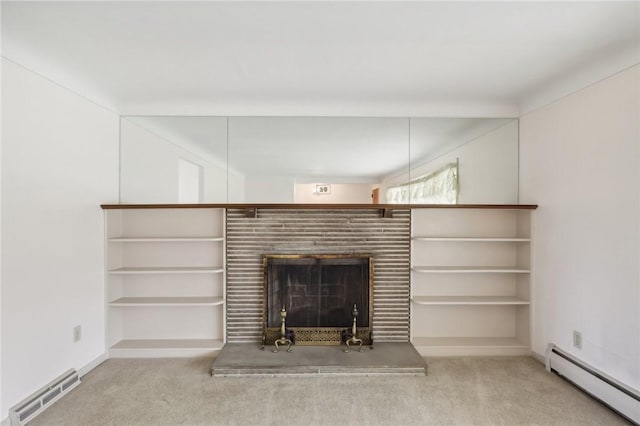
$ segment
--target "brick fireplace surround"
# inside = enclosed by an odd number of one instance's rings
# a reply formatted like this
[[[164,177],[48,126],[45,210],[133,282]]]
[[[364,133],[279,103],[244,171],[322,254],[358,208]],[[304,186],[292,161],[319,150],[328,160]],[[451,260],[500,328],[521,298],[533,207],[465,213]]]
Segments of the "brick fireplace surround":
[[[247,217],[247,210],[229,208],[226,217],[227,299],[227,342],[232,343],[257,343],[261,341],[263,326],[262,310],[264,301],[263,266],[263,254],[370,254],[374,263],[373,292],[373,314],[372,331],[376,342],[409,342],[410,276],[410,209],[393,210],[393,217],[385,218],[379,209],[258,209],[256,217]]]

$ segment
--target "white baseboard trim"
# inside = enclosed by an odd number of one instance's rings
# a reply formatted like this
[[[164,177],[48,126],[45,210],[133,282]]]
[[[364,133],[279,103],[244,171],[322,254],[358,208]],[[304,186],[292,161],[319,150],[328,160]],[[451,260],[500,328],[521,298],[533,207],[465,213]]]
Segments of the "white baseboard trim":
[[[78,374],[80,378],[81,378],[108,359],[108,354],[105,352],[79,369],[78,370]],[[0,425],[3,426],[5,425]]]
[[[544,365],[546,365],[546,360],[545,356],[534,351],[531,351],[531,357],[538,361]]]

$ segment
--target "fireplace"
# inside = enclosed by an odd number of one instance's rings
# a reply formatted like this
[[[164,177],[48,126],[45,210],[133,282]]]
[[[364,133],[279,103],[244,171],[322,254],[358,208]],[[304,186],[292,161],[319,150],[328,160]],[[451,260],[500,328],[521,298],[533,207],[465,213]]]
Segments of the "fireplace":
[[[286,322],[287,328],[294,331],[297,345],[340,345],[343,331],[351,329],[353,318],[352,311],[356,305],[358,312],[357,322],[358,336],[367,344],[371,343],[373,276],[373,258],[369,255],[339,254],[298,254],[294,255],[263,255],[265,296],[264,301],[264,343],[271,344],[280,336],[281,317],[280,312],[283,306],[287,311]]]
[[[266,313],[265,255],[290,254],[331,254],[352,255],[365,254],[373,259],[373,265],[370,304],[373,317],[369,324],[376,342],[409,342],[410,302],[410,244],[411,210],[394,210],[392,218],[382,218],[379,209],[336,209],[257,209],[257,214],[247,218],[246,208],[227,209],[226,229],[226,338],[228,343],[261,343],[265,329]],[[357,321],[365,320],[365,315],[360,314]]]

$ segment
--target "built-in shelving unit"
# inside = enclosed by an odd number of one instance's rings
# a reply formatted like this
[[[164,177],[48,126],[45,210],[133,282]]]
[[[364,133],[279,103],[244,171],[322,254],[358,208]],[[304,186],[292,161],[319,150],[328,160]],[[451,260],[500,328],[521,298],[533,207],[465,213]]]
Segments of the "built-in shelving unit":
[[[106,209],[107,342],[110,357],[172,357],[209,355],[222,348],[225,338],[225,281],[224,208],[182,208],[150,209]]]
[[[530,209],[416,209],[412,210],[411,327],[411,341],[422,354],[428,356],[486,355],[522,355],[530,353],[531,331],[531,263],[530,259],[531,231]]]
[[[412,220],[410,312],[397,314],[397,307],[378,307],[378,313],[389,319],[410,320],[410,338],[415,347],[425,356],[519,355],[530,354],[532,299],[531,229],[533,205],[428,205],[414,206],[385,205],[379,206],[381,217],[392,216],[392,209],[411,209]],[[335,208],[335,205],[200,205],[103,205],[106,217],[106,260],[107,342],[110,357],[164,357],[209,355],[222,348],[226,338],[226,267],[225,208],[245,209],[248,218],[257,218],[261,209],[296,209]],[[235,305],[228,308],[234,317],[243,314],[256,316],[259,308]],[[397,290],[378,289],[379,296],[395,302],[391,294]],[[370,209],[370,205],[340,205],[341,209]],[[246,332],[241,323],[235,332],[239,335]]]

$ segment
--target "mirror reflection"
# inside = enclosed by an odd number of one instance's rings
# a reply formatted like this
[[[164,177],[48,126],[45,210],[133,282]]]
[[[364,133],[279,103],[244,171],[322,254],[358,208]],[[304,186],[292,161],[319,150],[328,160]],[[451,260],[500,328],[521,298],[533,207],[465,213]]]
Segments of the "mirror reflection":
[[[391,174],[400,170],[408,171],[409,150],[408,131],[408,118],[351,118],[329,117],[229,117],[229,166],[240,171],[245,177],[244,194],[230,194],[230,202],[243,201],[253,203],[372,203],[372,191]]]
[[[198,203],[202,202],[223,203],[227,202],[228,181],[235,184],[237,177],[227,169],[227,117],[137,117],[122,117],[120,136],[120,203]]]
[[[518,159],[518,124],[516,119],[450,118],[310,117],[123,117],[121,121],[121,203],[277,203],[364,204],[368,203],[433,204],[449,203],[470,204],[517,203]]]
[[[399,186],[390,191],[389,198],[396,202],[415,204],[509,204],[518,202],[518,123],[516,119],[457,118],[411,118],[411,157],[409,178],[401,177]]]

